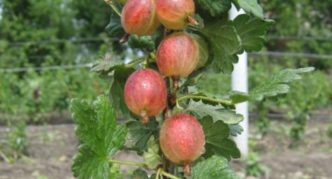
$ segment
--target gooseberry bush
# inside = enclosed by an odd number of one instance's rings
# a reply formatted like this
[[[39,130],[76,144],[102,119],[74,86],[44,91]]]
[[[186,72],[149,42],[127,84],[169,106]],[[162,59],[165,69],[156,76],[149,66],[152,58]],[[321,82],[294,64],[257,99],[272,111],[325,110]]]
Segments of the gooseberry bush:
[[[237,178],[236,173],[228,166],[229,160],[240,157],[240,152],[232,138],[240,134],[243,130],[239,124],[244,118],[235,112],[235,105],[247,101],[258,101],[264,98],[288,92],[289,88],[288,83],[294,80],[300,79],[300,73],[311,71],[311,68],[287,69],[275,74],[247,93],[232,91],[221,94],[206,94],[196,88],[196,84],[204,73],[230,73],[238,60],[237,55],[242,53],[260,50],[263,46],[264,36],[273,21],[264,18],[262,9],[255,0],[106,0],[112,11],[111,20],[106,28],[112,40],[112,50],[93,67],[93,71],[105,76],[110,82],[109,94],[100,96],[96,100],[72,99],[71,109],[76,125],[76,134],[80,143],[72,168],[75,177],[85,179],[131,178],[140,179],[152,178],[156,179],[165,178],[177,179],[182,178],[205,179],[228,178]],[[133,151],[143,162],[123,161],[116,158],[116,152]],[[238,9],[242,8],[246,13],[238,16],[233,20],[229,20],[228,15],[232,2]],[[124,170],[118,166],[125,166],[133,168]]]

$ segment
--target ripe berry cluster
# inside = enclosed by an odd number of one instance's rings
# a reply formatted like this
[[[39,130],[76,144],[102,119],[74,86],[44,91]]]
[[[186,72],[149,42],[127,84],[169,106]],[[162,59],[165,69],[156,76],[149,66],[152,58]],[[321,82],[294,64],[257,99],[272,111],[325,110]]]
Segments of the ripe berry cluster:
[[[195,5],[193,0],[128,0],[123,8],[121,16],[121,22],[123,27],[128,34],[134,34],[139,36],[146,35],[152,35],[161,24],[167,29],[176,31],[164,38],[157,49],[156,60],[159,72],[149,68],[140,69],[131,74],[127,80],[125,85],[124,94],[125,101],[130,111],[139,116],[143,124],[146,124],[151,116],[155,116],[164,111],[168,104],[169,96],[166,83],[164,77],[168,77],[175,79],[186,77],[192,73],[197,67],[201,57],[200,52],[200,46],[198,42],[197,36],[185,32],[184,29],[189,23],[195,23],[193,16],[195,12]],[[204,152],[205,138],[202,126],[194,116],[183,113],[179,113],[174,115],[166,115],[160,131],[160,146],[165,156],[174,163],[184,165],[184,171],[188,173],[190,169],[190,163],[198,158]]]

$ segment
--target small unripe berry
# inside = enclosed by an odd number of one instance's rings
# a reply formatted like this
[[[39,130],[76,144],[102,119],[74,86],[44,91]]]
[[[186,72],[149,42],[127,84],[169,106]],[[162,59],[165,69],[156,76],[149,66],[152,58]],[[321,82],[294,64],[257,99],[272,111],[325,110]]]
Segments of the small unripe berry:
[[[163,152],[166,157],[171,161],[177,164],[181,164],[185,166],[185,171],[188,172],[189,168],[191,162],[195,160],[206,151],[204,147],[205,143],[205,138],[203,130],[201,125],[195,117],[185,113],[181,113],[170,117],[165,120],[161,128],[160,133],[160,145]]]
[[[158,27],[160,23],[159,22],[156,13],[156,7],[155,0],[128,0],[122,10],[121,19],[121,23],[126,32],[130,34],[135,34],[140,36],[145,35],[150,35],[155,32],[155,31]]]
[[[199,46],[195,39],[188,34],[183,32],[178,32],[171,35],[165,38],[160,44],[157,51],[157,55],[156,59],[159,70],[162,74],[166,76],[181,77],[185,77],[192,73],[196,67],[199,61]]]
[[[156,0],[157,13],[159,21],[163,24],[166,28],[175,30],[184,29],[185,27],[190,21],[195,12],[195,5],[193,0]]]
[[[140,116],[142,123],[148,123],[148,116],[154,116],[161,112],[166,106],[167,98],[167,91],[166,84],[164,80],[159,73],[151,69],[140,69],[131,74],[126,82],[124,92],[124,96],[125,102],[129,109],[135,114]]]

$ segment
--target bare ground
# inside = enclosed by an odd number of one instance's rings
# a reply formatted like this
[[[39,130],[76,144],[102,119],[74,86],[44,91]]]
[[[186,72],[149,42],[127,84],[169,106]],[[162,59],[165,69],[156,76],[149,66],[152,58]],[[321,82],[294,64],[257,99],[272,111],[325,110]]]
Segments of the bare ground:
[[[259,178],[284,179],[315,179],[332,178],[332,140],[327,135],[327,128],[329,120],[311,120],[308,125],[304,140],[300,142],[294,147],[290,147],[291,141],[286,134],[290,125],[284,122],[274,121],[271,130],[267,136],[263,137],[257,134],[253,125],[250,132],[251,138],[256,142],[254,149],[257,151],[262,163],[266,165],[269,169],[269,173]],[[71,167],[72,157],[75,152],[77,144],[74,133],[74,125],[67,124],[61,125],[29,126],[27,132],[29,141],[28,150],[28,156],[24,157],[12,164],[0,160],[0,179],[72,179]],[[244,163],[240,161],[236,161],[231,164],[238,172],[243,174]],[[0,139],[6,132],[6,128],[0,128]],[[126,153],[124,156],[128,156]]]
[[[54,125],[50,126],[28,126],[27,131],[29,141],[28,148],[28,156],[24,157],[12,164],[9,164],[4,162],[0,163],[0,179],[65,179],[69,179],[73,178],[71,172],[71,165],[73,154],[75,153],[77,142],[75,138],[73,125]]]

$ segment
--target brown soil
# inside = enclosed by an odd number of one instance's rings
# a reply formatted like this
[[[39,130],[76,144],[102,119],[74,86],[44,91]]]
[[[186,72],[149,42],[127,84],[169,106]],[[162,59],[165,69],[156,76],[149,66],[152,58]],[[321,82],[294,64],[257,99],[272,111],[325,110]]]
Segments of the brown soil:
[[[77,142],[75,138],[73,125],[51,125],[47,126],[29,126],[26,131],[28,136],[29,143],[28,148],[28,156],[24,157],[12,164],[9,164],[4,162],[0,163],[0,179],[65,179],[69,179],[73,178],[71,172],[70,166],[71,166],[72,157],[76,149]]]
[[[295,146],[290,145],[291,141],[287,135],[290,125],[284,122],[278,121],[273,122],[273,127],[267,136],[262,137],[256,133],[254,125],[251,126],[251,139],[255,142],[254,149],[258,154],[262,163],[269,168],[269,172],[263,176],[256,178],[283,179],[316,179],[331,178],[332,174],[331,165],[332,167],[332,140],[327,135],[328,120],[311,120],[308,125],[304,140],[300,142]],[[29,126],[27,132],[29,141],[28,150],[28,156],[21,158],[12,165],[0,160],[0,179],[72,179],[71,167],[72,157],[75,152],[77,144],[74,133],[74,125],[70,124],[63,124],[59,125]],[[244,162],[236,161],[231,164],[243,176],[245,166]],[[6,129],[2,127],[0,130],[0,138],[5,135]]]
[[[325,117],[326,118],[314,118],[308,123],[304,137],[300,142],[295,142],[290,139],[288,135],[291,125],[285,122],[277,121],[272,122],[272,128],[267,135],[263,137],[258,134],[253,125],[251,126],[250,133],[251,143],[254,143],[251,150],[256,152],[260,159],[260,163],[264,165],[268,168],[268,172],[264,175],[256,178],[276,179],[327,179],[332,177],[332,139],[327,136],[327,131],[328,126],[332,121]],[[245,173],[244,169],[245,167],[244,162],[235,161],[231,164],[240,172]],[[255,177],[247,177],[251,179]]]

